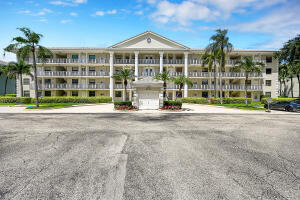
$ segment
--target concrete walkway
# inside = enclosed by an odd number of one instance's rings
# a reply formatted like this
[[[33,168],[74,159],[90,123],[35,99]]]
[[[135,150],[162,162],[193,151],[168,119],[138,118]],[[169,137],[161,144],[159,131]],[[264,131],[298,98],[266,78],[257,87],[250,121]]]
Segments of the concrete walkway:
[[[183,104],[183,111],[172,111],[150,110],[128,111],[115,111],[113,108],[113,104],[86,104],[84,105],[75,105],[71,107],[51,109],[40,110],[36,110],[26,109],[26,106],[0,106],[0,113],[138,113],[155,113],[159,114],[168,113],[175,113],[173,114],[184,113],[186,114],[191,113],[203,113],[210,114],[208,113],[233,114],[290,114],[300,114],[298,113],[287,112],[281,111],[273,111],[270,113],[263,111],[259,111],[245,110],[235,109],[219,106],[210,105],[194,104]]]

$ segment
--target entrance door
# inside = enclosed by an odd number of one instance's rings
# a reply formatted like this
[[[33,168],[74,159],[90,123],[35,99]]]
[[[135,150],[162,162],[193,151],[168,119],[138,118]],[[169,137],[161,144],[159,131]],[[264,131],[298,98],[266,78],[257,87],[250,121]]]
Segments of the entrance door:
[[[157,91],[141,91],[143,92],[139,92],[138,97],[139,95],[139,109],[159,109],[159,92]]]

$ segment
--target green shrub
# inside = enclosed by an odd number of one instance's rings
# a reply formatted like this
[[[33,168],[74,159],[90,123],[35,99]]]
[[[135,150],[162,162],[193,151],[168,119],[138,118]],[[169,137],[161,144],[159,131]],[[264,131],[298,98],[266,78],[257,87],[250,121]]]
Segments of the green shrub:
[[[16,97],[16,94],[6,94],[6,96],[11,97]]]
[[[182,106],[182,102],[180,101],[164,101],[164,106],[177,106],[181,108]]]
[[[0,103],[13,103],[26,104],[30,104],[32,102],[32,98],[28,97],[15,97],[3,96],[5,97],[0,97]]]
[[[298,98],[272,98],[272,103],[276,103],[282,101],[292,101]],[[261,101],[262,104],[267,104],[267,98],[262,98]]]
[[[118,106],[132,106],[132,101],[114,101],[114,105],[115,107]]]
[[[210,99],[205,98],[201,97],[185,97],[187,98],[182,98],[182,102],[185,103],[205,104],[210,104]],[[244,104],[245,102],[245,98],[243,97],[224,97],[223,100],[223,104]],[[213,104],[220,104],[221,102],[220,98],[210,98],[213,100]],[[250,98],[248,98],[248,103],[251,103],[252,101],[252,99]]]
[[[53,97],[45,97],[39,98],[39,102],[42,103],[108,103],[112,102],[112,98],[110,97],[105,96],[89,97],[81,97],[65,96],[61,97],[59,96]],[[32,102],[35,102],[35,98],[33,98]]]

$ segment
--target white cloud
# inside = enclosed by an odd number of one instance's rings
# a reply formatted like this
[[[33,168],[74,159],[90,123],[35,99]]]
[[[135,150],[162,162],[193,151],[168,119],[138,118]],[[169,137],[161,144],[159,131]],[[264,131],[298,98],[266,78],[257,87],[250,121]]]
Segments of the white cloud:
[[[110,10],[105,13],[109,14],[116,14],[117,12],[117,10],[115,9],[111,10]]]
[[[23,14],[30,14],[32,12],[29,10],[21,10],[23,11],[19,11],[18,13]]]
[[[139,11],[134,12],[134,14],[139,15],[143,15],[145,13],[141,10]]]
[[[47,22],[47,19],[45,18],[40,18],[40,20],[38,21],[43,22]]]
[[[64,24],[72,22],[72,20],[61,20],[60,23]]]
[[[87,0],[56,0],[54,1],[50,1],[49,3],[53,5],[64,6],[78,6],[80,4],[87,3]]]
[[[40,11],[36,13],[33,13],[30,15],[35,16],[40,16],[45,15],[53,12],[52,11],[52,10],[45,8]]]
[[[74,16],[78,16],[79,15],[75,12],[71,12],[70,15],[71,16],[76,17]]]
[[[102,11],[98,11],[94,14],[97,16],[104,16],[106,14]]]

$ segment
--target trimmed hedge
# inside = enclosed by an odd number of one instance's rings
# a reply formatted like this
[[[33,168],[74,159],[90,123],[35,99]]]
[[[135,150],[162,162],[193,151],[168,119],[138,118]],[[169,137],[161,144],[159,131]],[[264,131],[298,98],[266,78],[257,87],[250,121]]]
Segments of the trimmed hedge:
[[[24,104],[28,104],[32,103],[32,98],[28,97],[16,97],[2,96],[4,97],[0,97],[0,103],[17,103]]]
[[[205,98],[201,97],[185,97],[187,98],[182,98],[182,102],[185,103],[203,104],[210,104],[210,99]],[[223,99],[223,104],[244,104],[245,102],[245,98],[243,97],[226,97],[224,98]],[[220,98],[212,98],[213,102],[213,104],[220,104],[221,102]],[[251,98],[247,98],[249,104],[252,103],[252,99]]]
[[[114,101],[114,105],[115,107],[118,106],[132,106],[132,101]]]
[[[45,97],[39,98],[39,102],[42,103],[108,103],[112,102],[112,98],[110,97],[105,96],[93,97],[76,97],[70,96],[62,97],[59,96],[55,97]],[[35,98],[32,98],[32,102],[35,102]]]
[[[296,99],[299,99],[297,98],[272,98],[272,103],[276,103],[282,101],[292,101]],[[261,101],[262,104],[267,104],[267,98],[262,98]]]
[[[182,106],[182,102],[178,101],[164,101],[164,106],[176,106],[181,108]]]
[[[16,97],[16,94],[6,94],[6,96],[11,97]]]

